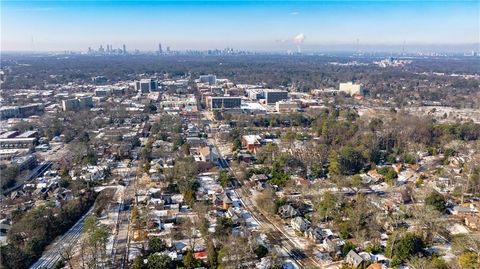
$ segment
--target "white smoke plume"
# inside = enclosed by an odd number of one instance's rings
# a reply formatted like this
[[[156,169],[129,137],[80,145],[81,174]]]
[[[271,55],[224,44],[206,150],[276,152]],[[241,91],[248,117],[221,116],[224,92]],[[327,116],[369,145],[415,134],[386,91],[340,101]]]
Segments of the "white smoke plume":
[[[305,34],[301,33],[293,37],[287,39],[275,40],[275,42],[281,43],[285,43],[292,44],[292,43],[296,46],[298,54],[299,53],[301,53],[301,46],[304,42],[306,38]]]
[[[301,45],[304,41],[306,37],[305,36],[303,33],[301,33],[299,34],[294,37],[293,36],[293,41],[296,45],[298,54],[299,53],[301,53]]]
[[[286,39],[279,39],[275,40],[275,42],[282,43],[290,43],[299,44],[303,43],[306,38],[306,36],[302,33],[299,34],[293,37]]]
[[[303,33],[301,33],[299,34],[294,37],[293,38],[293,42],[298,45],[298,44],[302,44],[304,41],[306,37],[305,36]]]

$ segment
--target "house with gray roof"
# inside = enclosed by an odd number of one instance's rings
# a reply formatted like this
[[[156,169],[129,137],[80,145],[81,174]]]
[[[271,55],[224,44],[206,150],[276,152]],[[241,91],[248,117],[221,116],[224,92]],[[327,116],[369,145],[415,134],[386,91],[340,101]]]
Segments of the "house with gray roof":
[[[296,217],[291,220],[291,224],[294,229],[298,231],[303,233],[305,231],[310,227],[310,222],[307,220],[303,218],[298,216],[299,217]]]
[[[348,264],[352,265],[353,268],[359,268],[364,264],[365,260],[358,254],[353,250],[350,250],[347,255],[345,259]]]
[[[281,217],[285,219],[289,218],[293,218],[293,217],[297,216],[298,213],[295,208],[294,208],[290,205],[284,205],[280,207],[279,206],[278,213]]]

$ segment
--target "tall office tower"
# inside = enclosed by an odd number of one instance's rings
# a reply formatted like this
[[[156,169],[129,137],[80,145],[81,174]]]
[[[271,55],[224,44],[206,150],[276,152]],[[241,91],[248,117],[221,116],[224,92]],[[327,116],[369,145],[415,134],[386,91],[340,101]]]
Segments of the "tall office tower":
[[[126,46],[127,45],[123,44],[123,54],[126,54]]]
[[[199,77],[199,81],[202,83],[209,83],[209,85],[215,85],[216,83],[216,76],[211,74],[207,75],[200,75]]]
[[[63,111],[74,111],[79,109],[80,105],[79,100],[77,99],[68,99],[66,100],[62,100],[62,105]]]
[[[162,54],[160,53],[164,52],[162,50],[162,46],[160,42],[158,45],[158,53]]]
[[[171,47],[167,46],[167,53],[170,53],[170,48]]]
[[[101,44],[98,50],[101,54],[102,53],[105,51],[102,45]]]
[[[140,92],[145,93],[147,93],[153,91],[157,91],[158,89],[158,83],[156,80],[152,79],[141,79],[140,81],[136,81],[135,84],[135,89]]]
[[[110,52],[110,47],[108,43],[106,46],[106,51],[107,53]]]
[[[77,97],[77,99],[79,103],[79,107],[80,109],[91,108],[94,106],[93,101],[93,100],[92,96],[79,96],[81,97]]]

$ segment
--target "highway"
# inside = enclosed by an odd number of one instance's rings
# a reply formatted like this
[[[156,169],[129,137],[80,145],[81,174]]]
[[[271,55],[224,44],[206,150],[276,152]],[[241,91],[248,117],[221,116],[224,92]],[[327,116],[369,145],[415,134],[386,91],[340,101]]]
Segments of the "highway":
[[[85,218],[92,213],[93,207],[85,214],[64,234],[60,237],[56,239],[42,255],[42,257],[30,267],[30,269],[51,268],[61,259],[62,254],[66,248],[75,244],[80,236],[83,229]]]

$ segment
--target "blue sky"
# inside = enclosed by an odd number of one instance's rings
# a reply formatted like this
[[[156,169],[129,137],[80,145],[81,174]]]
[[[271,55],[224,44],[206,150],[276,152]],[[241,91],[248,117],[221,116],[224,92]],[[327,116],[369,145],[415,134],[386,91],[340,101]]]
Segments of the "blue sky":
[[[360,49],[400,48],[405,40],[407,50],[419,47],[445,47],[467,49],[478,48],[480,26],[479,17],[480,1],[295,1],[227,1],[223,0],[209,1],[9,1],[1,0],[2,50],[86,50],[89,46],[96,49],[101,44],[111,44],[116,48],[125,43],[129,49],[154,50],[159,42],[174,49],[203,49],[232,47],[236,49],[263,50],[296,50],[298,45],[304,50],[325,50],[338,48],[355,49],[358,40]],[[302,33],[305,40],[292,40]]]

